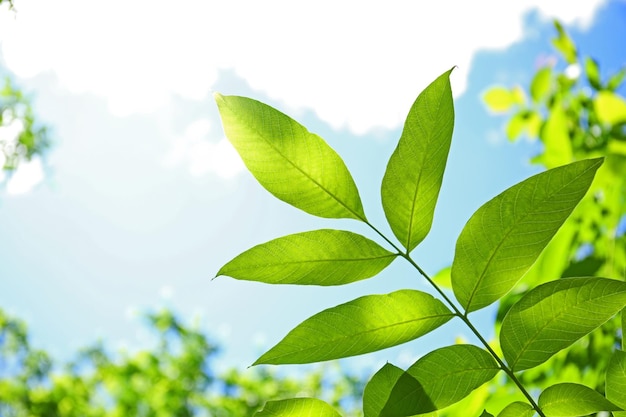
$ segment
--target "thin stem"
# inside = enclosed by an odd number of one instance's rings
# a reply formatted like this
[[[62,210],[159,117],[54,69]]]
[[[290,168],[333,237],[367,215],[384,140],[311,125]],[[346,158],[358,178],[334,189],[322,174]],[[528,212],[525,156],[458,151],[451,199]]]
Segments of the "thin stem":
[[[459,317],[479,340],[496,361],[500,367],[515,384],[527,399],[536,412],[542,417],[546,417],[528,391],[524,387],[514,373],[497,354],[470,321],[466,313],[462,312],[443,291],[410,256],[408,252],[404,252],[369,222],[365,221],[368,226],[396,250],[398,254],[410,263],[432,286],[454,311],[455,315]]]
[[[454,311],[457,316],[465,323],[472,332],[481,342],[486,349],[492,356],[495,359],[499,366],[516,385],[527,399],[538,414],[542,417],[546,417],[530,394],[524,387],[514,373],[497,354],[470,321],[467,315],[462,312],[445,294],[440,288],[417,264],[407,253],[407,255],[401,254],[434,288],[444,299]]]

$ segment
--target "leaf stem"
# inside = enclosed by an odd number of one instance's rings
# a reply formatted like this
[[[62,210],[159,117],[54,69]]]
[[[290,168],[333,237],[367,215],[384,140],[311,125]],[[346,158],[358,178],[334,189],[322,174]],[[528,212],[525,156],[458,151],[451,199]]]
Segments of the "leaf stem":
[[[456,306],[437,284],[425,273],[409,255],[401,254],[401,256],[405,258],[433,287],[445,300],[454,311],[455,313],[466,325],[479,340],[496,361],[499,366],[516,385],[527,399],[538,414],[542,417],[546,417],[530,394],[521,383],[514,373],[497,354],[471,322],[466,313],[462,313],[460,309]]]
[[[437,292],[448,304],[452,308],[454,312],[466,325],[479,340],[496,361],[500,367],[517,386],[533,407],[540,417],[546,417],[535,401],[512,371],[497,354],[474,326],[469,319],[467,313],[463,313],[456,305],[430,277],[410,256],[408,252],[404,252],[395,244],[370,223],[365,221],[368,226],[396,250],[398,254],[410,263],[430,284]]]

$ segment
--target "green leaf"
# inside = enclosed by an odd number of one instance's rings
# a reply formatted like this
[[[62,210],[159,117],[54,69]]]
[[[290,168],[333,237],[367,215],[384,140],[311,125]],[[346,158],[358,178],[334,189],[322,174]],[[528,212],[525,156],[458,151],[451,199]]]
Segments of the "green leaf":
[[[235,96],[223,96],[216,93],[215,97],[222,120],[226,136],[238,152],[247,167],[260,183],[265,188],[276,197],[308,213],[325,218],[351,218],[365,221],[365,216],[359,194],[353,179],[340,156],[320,137],[310,132],[302,125],[274,108],[253,99]]]
[[[626,100],[617,94],[609,91],[600,91],[597,95],[594,101],[594,105],[599,121],[602,123],[613,125],[621,123],[626,123]]]
[[[590,84],[594,89],[598,90],[602,89],[601,81],[600,76],[600,72],[598,64],[595,60],[589,57],[586,57],[585,62],[585,70],[586,76]]]
[[[606,385],[605,390],[607,399],[621,408],[626,410],[626,352],[620,350],[616,350],[608,363],[606,374]],[[617,412],[613,414],[616,417],[621,417],[626,416],[626,412]]]
[[[531,82],[530,89],[530,93],[533,100],[536,103],[542,102],[546,97],[551,90],[552,80],[552,67],[546,66],[537,71]]]
[[[485,351],[475,346],[458,344],[437,349],[427,354],[415,362],[412,366],[407,369],[407,373],[414,377],[423,387],[425,395],[440,409],[460,401],[477,388],[494,377],[500,369],[491,355]]]
[[[315,398],[293,398],[289,399],[276,401],[268,401],[265,405],[263,409],[254,414],[255,417],[291,417],[295,416],[302,417],[341,417],[341,415],[332,407],[323,401]]]
[[[427,398],[418,398],[410,394],[419,391],[419,383],[411,376],[403,370],[387,362],[378,372],[376,372],[365,387],[363,395],[363,407],[364,417],[403,416],[401,417],[423,415],[419,410],[424,409],[436,409],[434,404]],[[391,398],[392,392],[395,394],[395,398]],[[402,401],[396,401],[397,398],[402,398]],[[418,404],[421,400],[422,404]],[[436,413],[431,414],[436,416]]]
[[[489,109],[490,110],[495,113],[501,113],[508,112],[518,101],[514,92],[508,88],[500,86],[496,86],[490,88],[483,96],[483,100]]]
[[[558,37],[553,39],[552,42],[556,49],[562,54],[564,58],[569,64],[574,64],[577,60],[577,52],[575,44],[564,30],[562,26],[559,22],[555,20],[554,25],[558,32]]]
[[[283,364],[310,363],[347,357],[375,351],[407,342],[423,335],[449,321],[454,315],[443,303],[429,294],[413,290],[401,290],[388,294],[364,296],[318,313],[304,321],[286,335],[284,339],[258,359],[254,364]]]
[[[547,168],[552,168],[563,165],[572,161],[573,157],[572,146],[567,125],[568,119],[566,114],[560,101],[557,101],[550,111],[550,114],[541,132],[541,138],[545,146],[542,161]]]
[[[217,275],[227,275],[237,279],[257,281],[273,284],[326,285],[342,285],[374,276],[390,264],[397,255],[386,250],[373,241],[353,232],[328,229],[324,229],[285,236],[254,247],[236,257],[221,268]]]
[[[391,156],[382,182],[381,195],[384,212],[393,232],[408,252],[415,248],[426,236],[431,228],[435,207],[440,190],[453,131],[454,119],[454,109],[449,77],[452,69],[439,76],[417,98],[409,111],[399,143]]]
[[[493,415],[486,410],[483,410],[483,411],[479,417],[494,417]]]
[[[438,272],[432,277],[432,281],[440,287],[452,289],[451,280],[451,267],[448,266],[442,269]]]
[[[543,391],[538,400],[538,404],[547,417],[577,417],[584,416],[602,411],[615,411],[621,409],[609,401],[596,391],[586,386],[572,383],[561,383],[549,387]]]
[[[524,402],[516,401],[506,406],[498,415],[498,417],[534,417],[535,411],[530,404]]]
[[[610,77],[607,83],[607,89],[613,91],[617,90],[621,85],[626,77],[626,68],[622,68],[621,70],[614,74]]]
[[[417,361],[405,372],[388,363],[372,379],[366,388],[367,403],[364,396],[364,409],[366,416],[411,416],[436,411],[455,403],[469,395],[472,391],[493,378],[499,369],[495,361],[486,351],[471,345],[455,345],[434,350]]]
[[[455,296],[468,312],[474,311],[493,303],[509,291],[519,280],[535,261],[541,252],[589,188],[596,171],[602,163],[601,159],[585,160],[549,170],[529,178],[505,191],[478,209],[466,224],[457,241],[455,255],[452,266],[452,283]]]
[[[605,322],[623,308],[626,304],[626,282],[603,278],[587,277],[585,278],[566,278],[545,283],[531,290],[509,310],[503,321],[500,334],[501,348],[509,366],[515,371],[532,368],[544,362],[557,352],[567,347]]]

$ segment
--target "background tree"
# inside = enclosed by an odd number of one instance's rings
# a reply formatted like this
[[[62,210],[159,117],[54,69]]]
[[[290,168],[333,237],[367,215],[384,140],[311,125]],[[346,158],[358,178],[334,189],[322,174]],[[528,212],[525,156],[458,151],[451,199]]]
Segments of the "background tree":
[[[555,21],[556,37],[551,41],[559,56],[556,60],[548,62],[536,71],[529,86],[494,86],[483,96],[487,107],[494,113],[507,115],[506,134],[511,142],[523,138],[538,142],[538,152],[530,161],[547,169],[584,159],[605,156],[605,163],[598,171],[589,191],[525,277],[520,286],[501,301],[496,319],[497,328],[510,307],[533,287],[556,277],[589,276],[595,275],[626,281],[626,103],[623,92],[623,83],[626,76],[626,67],[604,76],[598,62],[591,57],[582,55],[560,23]],[[558,379],[585,384],[604,394],[606,368],[612,352],[623,344],[626,314],[622,311],[621,322],[618,316],[543,365],[521,375],[522,383],[542,389],[552,384]],[[505,396],[519,396],[514,386],[503,378],[484,390],[482,405],[480,396],[473,397],[476,408],[500,409],[509,401]]]
[[[10,177],[19,167],[22,163],[30,161],[33,157],[43,155],[50,145],[47,127],[38,122],[34,115],[30,98],[18,87],[9,74],[0,67],[0,125],[0,185],[4,176]],[[2,10],[7,5],[10,10],[14,8],[13,0],[0,0],[0,12],[7,12]]]
[[[170,311],[165,310],[144,315],[145,321],[155,336],[154,345],[148,349],[111,354],[102,342],[79,351],[71,362],[62,365],[56,364],[49,354],[30,345],[26,324],[0,310],[0,417],[48,416],[63,417],[182,416],[210,416],[214,417],[251,416],[268,399],[276,399],[298,395],[321,397],[345,411],[346,415],[358,415],[356,411],[362,388],[358,378],[337,372],[337,364],[329,364],[299,378],[281,376],[268,369],[256,369],[240,372],[233,369],[219,374],[213,369],[219,350],[202,332],[184,323]]]

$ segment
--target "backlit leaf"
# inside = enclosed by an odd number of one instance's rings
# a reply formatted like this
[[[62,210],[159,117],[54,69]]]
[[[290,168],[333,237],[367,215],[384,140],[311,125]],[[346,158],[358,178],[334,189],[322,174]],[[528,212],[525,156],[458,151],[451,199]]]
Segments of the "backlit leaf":
[[[394,234],[409,252],[427,236],[432,224],[434,211],[442,181],[453,132],[454,118],[454,110],[449,77],[452,69],[437,78],[417,97],[408,114],[400,140],[388,163],[381,187],[382,204],[388,221]]]
[[[276,401],[270,401],[266,403],[263,409],[254,414],[255,417],[291,417],[295,416],[302,417],[341,417],[341,415],[332,407],[323,401],[315,398],[293,398],[289,399]]]
[[[375,351],[407,342],[423,335],[449,321],[454,315],[443,303],[429,294],[413,290],[401,290],[388,294],[364,296],[343,304],[328,309],[314,315],[303,322],[286,335],[284,339],[258,359],[255,364],[268,364],[309,363],[329,360],[352,356]]]
[[[271,193],[278,198],[311,214],[327,218],[348,218],[366,220],[359,194],[353,179],[340,156],[320,137],[310,132],[302,125],[274,108],[253,99],[235,96],[223,96],[216,93],[215,97],[222,120],[226,136],[238,152],[246,166],[259,182]]]
[[[495,113],[503,113],[509,111],[516,103],[516,98],[513,92],[509,88],[498,86],[496,86],[491,88],[484,94],[483,99],[485,103],[490,110]]]
[[[517,401],[508,405],[499,413],[497,417],[534,417],[535,411],[530,404],[523,402]]]
[[[623,409],[626,409],[626,352],[620,350],[616,350],[611,358],[607,367],[606,376],[606,385],[605,390],[607,399],[616,405]],[[614,417],[621,417],[626,416],[626,412],[622,411],[623,412],[614,412]]]
[[[600,76],[600,72],[598,64],[595,60],[589,57],[586,57],[585,62],[585,73],[590,84],[594,89],[599,90],[602,88]]]
[[[549,282],[539,286],[530,291],[510,309],[503,321],[500,334],[501,348],[509,366],[515,371],[531,368],[544,362],[557,352],[567,347],[605,322],[623,308],[626,304],[626,282],[603,278],[587,277],[589,278],[567,278]]]
[[[236,257],[221,268],[217,275],[227,275],[237,279],[257,281],[274,284],[325,285],[341,285],[374,276],[391,263],[397,255],[386,250],[373,241],[353,232],[328,229],[324,229],[285,236],[254,247]]]
[[[389,363],[387,363],[372,377],[366,386],[363,395],[363,411],[365,417],[404,416],[422,416],[425,414],[418,411],[424,408],[434,410],[435,406],[426,398],[418,398],[414,396],[410,396],[403,400],[398,402],[391,398],[392,391],[395,391],[398,395],[403,388],[408,393],[419,391],[419,383],[411,376],[403,370]],[[436,416],[436,412],[428,415]]]
[[[416,361],[412,366],[407,369],[407,373],[416,379],[423,388],[423,394],[431,400],[439,410],[463,399],[475,389],[493,378],[499,372],[499,367],[491,355],[482,349],[472,345],[463,345],[459,344],[445,347],[434,350]],[[433,410],[424,410],[424,412]]]
[[[562,105],[560,101],[557,101],[550,111],[550,114],[541,132],[541,139],[544,144],[544,152],[542,156],[542,161],[547,168],[552,168],[566,164],[572,161],[573,157],[572,146],[567,125],[568,120]]]
[[[576,47],[574,43],[558,21],[555,20],[553,23],[558,32],[558,37],[553,39],[552,42],[555,47],[563,56],[568,63],[571,64],[575,63],[577,60],[577,51]]]
[[[620,409],[596,391],[586,386],[572,383],[562,383],[548,387],[543,391],[538,400],[539,407],[545,413],[547,417],[577,417],[584,416],[602,411],[614,411]]]
[[[468,312],[474,311],[493,303],[509,291],[535,261],[541,252],[589,188],[596,171],[602,163],[602,159],[595,159],[576,162],[538,174],[508,189],[478,209],[466,224],[457,241],[455,255],[452,266],[452,283],[455,296]]]
[[[552,67],[546,66],[537,71],[531,83],[530,88],[531,97],[535,103],[541,102],[547,95],[550,92],[552,79]]]
[[[617,94],[609,91],[600,91],[597,95],[594,101],[594,105],[599,121],[605,123],[612,125],[620,123],[626,123],[626,100]]]
[[[455,403],[469,395],[472,391],[493,378],[499,370],[496,362],[486,351],[471,345],[455,345],[438,349],[429,353],[417,361],[405,372],[389,363],[376,374],[365,390],[368,397],[366,415],[395,416],[411,416],[436,411]],[[378,414],[371,411],[376,409]]]

